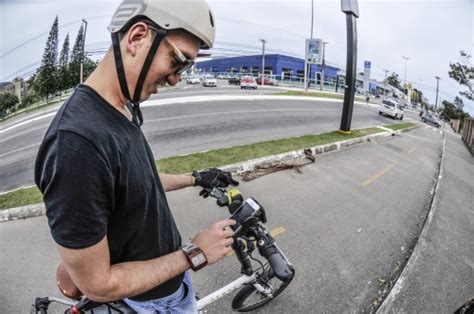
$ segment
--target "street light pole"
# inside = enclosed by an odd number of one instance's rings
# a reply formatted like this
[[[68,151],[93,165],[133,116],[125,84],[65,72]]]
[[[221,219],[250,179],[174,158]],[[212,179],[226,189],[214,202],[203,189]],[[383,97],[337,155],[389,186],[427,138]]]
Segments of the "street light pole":
[[[311,64],[308,64],[307,61],[309,60],[305,59],[304,66],[304,80],[303,85],[304,83],[304,92],[308,92],[308,83],[309,85],[308,77],[311,73]],[[311,3],[311,21],[310,38],[313,39],[314,17],[314,0],[312,0]]]
[[[406,75],[407,65],[407,61],[411,59],[410,58],[403,56],[402,57],[404,60],[405,58],[405,63],[404,78],[404,83],[406,86]]]
[[[435,108],[435,112],[437,111],[438,99],[439,84],[439,80],[442,79],[438,76],[435,77],[437,81],[436,93]]]
[[[320,89],[322,92],[323,88],[324,80],[325,60],[325,45],[329,43],[330,42],[323,42],[322,57],[321,74]]]
[[[265,61],[265,48],[266,40],[264,39],[260,39],[260,40],[262,43],[262,63],[261,80],[261,84],[263,87],[264,83],[264,79]]]
[[[346,75],[344,97],[340,128],[339,132],[343,134],[350,134],[352,116],[355,94],[355,89],[357,66],[357,27],[356,20],[359,16],[358,4],[357,0],[341,0],[341,10],[345,13],[346,17],[347,38]]]
[[[389,71],[390,70],[383,69],[384,73],[385,71],[384,87],[384,97],[386,94],[386,87],[387,75]]]
[[[83,36],[82,45],[82,53],[80,67],[80,82],[82,85],[83,81],[83,65],[85,56],[85,52],[84,50],[85,46],[85,42],[87,29],[87,24],[88,24],[87,20],[83,19],[82,20],[82,21],[85,25]]]

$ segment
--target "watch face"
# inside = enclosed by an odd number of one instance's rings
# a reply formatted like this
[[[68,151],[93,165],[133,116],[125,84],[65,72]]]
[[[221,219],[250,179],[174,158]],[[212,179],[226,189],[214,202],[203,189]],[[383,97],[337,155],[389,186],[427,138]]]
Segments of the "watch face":
[[[192,263],[194,266],[198,266],[202,264],[206,261],[205,255],[201,253],[191,258]]]

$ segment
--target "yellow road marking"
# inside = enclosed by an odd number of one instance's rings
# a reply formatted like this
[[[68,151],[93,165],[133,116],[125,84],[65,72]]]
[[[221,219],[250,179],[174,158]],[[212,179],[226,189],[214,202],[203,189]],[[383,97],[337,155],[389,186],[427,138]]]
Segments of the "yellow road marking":
[[[416,150],[416,147],[414,147],[408,151],[407,154],[410,154]]]
[[[287,230],[284,227],[280,226],[270,231],[270,233],[272,237],[276,237],[285,232]],[[228,253],[227,256],[231,256],[235,254],[234,251],[232,251]]]
[[[365,187],[369,185],[379,178],[380,177],[386,173],[392,168],[394,167],[394,164],[391,164],[387,166],[382,170],[378,173],[373,176],[370,177],[361,183]]]

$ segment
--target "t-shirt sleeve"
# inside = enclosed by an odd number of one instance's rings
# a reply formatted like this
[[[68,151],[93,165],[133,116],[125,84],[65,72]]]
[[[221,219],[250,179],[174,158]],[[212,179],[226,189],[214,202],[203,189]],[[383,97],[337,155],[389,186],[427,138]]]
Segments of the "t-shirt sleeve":
[[[57,243],[68,248],[77,249],[91,246],[102,240],[107,233],[108,218],[114,205],[114,177],[109,165],[102,154],[90,141],[78,134],[67,131],[57,131],[49,141],[40,147],[36,168],[36,183],[42,192],[46,209],[46,213],[52,236]]]

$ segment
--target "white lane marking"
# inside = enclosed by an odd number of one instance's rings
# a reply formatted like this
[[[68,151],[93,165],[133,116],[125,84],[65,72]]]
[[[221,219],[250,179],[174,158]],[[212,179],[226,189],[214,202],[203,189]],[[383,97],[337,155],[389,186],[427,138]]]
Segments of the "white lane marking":
[[[5,138],[2,138],[0,141],[0,143],[10,140],[19,136],[24,135],[31,132],[46,128],[46,126],[40,126],[40,127],[29,129],[22,132],[16,133],[15,133],[9,137]]]
[[[276,112],[290,112],[301,111],[305,112],[309,111],[326,112],[331,112],[334,110],[328,109],[307,109],[297,108],[295,109],[278,109],[268,110],[236,111],[232,111],[218,112],[198,114],[184,115],[173,117],[150,119],[145,120],[145,123],[148,123],[162,121],[169,121],[182,119],[200,117],[215,116],[222,115],[226,116],[234,114],[251,114],[255,113]]]
[[[339,99],[336,99],[320,97],[304,96],[264,95],[206,95],[204,96],[200,96],[180,97],[160,99],[150,100],[143,103],[140,107],[148,107],[175,104],[183,104],[199,102],[220,101],[228,101],[251,100],[277,100],[310,101],[340,102],[343,100]],[[55,115],[57,111],[33,118],[0,130],[0,134],[4,133],[29,123]],[[358,101],[354,103],[361,104]]]
[[[42,119],[52,116],[56,114],[56,112],[52,112],[52,113],[45,114],[45,115],[33,118],[29,120],[24,121],[6,128],[2,130],[0,130],[0,134],[2,134],[6,132],[16,128],[32,122]]]
[[[36,143],[28,146],[22,147],[12,151],[6,152],[8,153],[0,154],[0,158],[2,158],[8,155],[12,154],[25,150],[32,148],[33,148],[40,145],[42,143],[40,142],[41,143]]]
[[[290,100],[313,101],[340,102],[343,100],[339,99],[332,99],[316,97],[304,96],[296,96],[262,95],[208,95],[204,96],[195,96],[174,98],[158,99],[150,100],[142,104],[141,107],[149,107],[154,106],[167,105],[177,103],[193,103],[197,102],[220,101],[228,101],[251,100]]]

